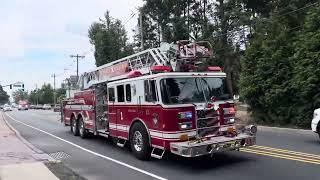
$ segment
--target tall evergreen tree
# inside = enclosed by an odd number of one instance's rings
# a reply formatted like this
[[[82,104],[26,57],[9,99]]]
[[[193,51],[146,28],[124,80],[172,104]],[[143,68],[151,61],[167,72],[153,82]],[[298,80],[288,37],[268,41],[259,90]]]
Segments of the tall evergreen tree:
[[[320,91],[312,89],[319,81],[316,70],[311,68],[316,64],[318,43],[315,39],[318,33],[316,28],[307,28],[311,26],[317,27],[315,17],[311,18],[305,16],[315,4],[307,0],[303,2],[292,0],[290,2],[284,1],[277,1],[273,3],[273,8],[271,12],[270,18],[261,18],[260,22],[256,23],[252,38],[249,46],[242,61],[241,83],[240,84],[242,96],[251,107],[254,115],[256,119],[268,123],[281,124],[279,125],[290,124],[304,127],[309,123],[305,117],[311,117],[313,109],[319,104],[317,99],[311,99],[318,96]],[[304,24],[305,19],[307,24]]]
[[[103,19],[98,22],[94,22],[89,29],[89,36],[90,42],[95,48],[94,54],[97,66],[100,66],[109,62],[119,59],[128,55],[132,54],[133,52],[132,46],[128,44],[127,35],[125,29],[120,20],[111,17],[107,10]]]
[[[290,82],[292,87],[295,94],[294,98],[295,102],[291,105],[294,107],[296,113],[292,123],[301,126],[306,127],[310,124],[309,120],[311,119],[313,114],[313,110],[320,107],[320,92],[319,88],[320,82],[320,68],[319,70],[320,60],[320,7],[318,4],[316,7],[309,11],[305,19],[305,24],[304,22],[303,28],[298,34],[298,39],[295,44],[295,52],[292,59],[293,63],[293,72],[292,70],[293,77]]]

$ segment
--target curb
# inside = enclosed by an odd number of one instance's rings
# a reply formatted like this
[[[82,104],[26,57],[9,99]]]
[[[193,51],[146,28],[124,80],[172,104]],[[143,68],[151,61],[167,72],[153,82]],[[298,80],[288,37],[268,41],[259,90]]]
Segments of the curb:
[[[49,156],[49,155],[45,153],[41,150],[37,148],[29,142],[24,138],[21,135],[6,119],[4,116],[4,113],[1,113],[3,119],[5,123],[15,134],[22,142],[24,144],[27,146],[33,151],[38,154],[44,154],[48,156],[48,161],[52,161],[54,159]]]

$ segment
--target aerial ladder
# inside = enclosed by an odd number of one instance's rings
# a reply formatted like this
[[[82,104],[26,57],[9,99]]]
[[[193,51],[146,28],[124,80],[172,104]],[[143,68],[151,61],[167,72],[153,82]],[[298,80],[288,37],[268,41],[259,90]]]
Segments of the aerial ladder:
[[[166,43],[158,48],[153,48],[145,50],[109,63],[101,66],[91,71],[85,73],[81,75],[78,82],[78,86],[81,90],[90,88],[93,85],[108,81],[126,78],[126,74],[130,73],[138,72],[142,74],[152,74],[151,68],[159,66],[165,66],[170,67],[171,71],[179,72],[183,72],[194,71],[199,64],[201,63],[203,58],[207,59],[212,57],[212,48],[209,42],[205,41],[195,42],[191,42],[188,40],[177,41],[177,44],[170,44]]]

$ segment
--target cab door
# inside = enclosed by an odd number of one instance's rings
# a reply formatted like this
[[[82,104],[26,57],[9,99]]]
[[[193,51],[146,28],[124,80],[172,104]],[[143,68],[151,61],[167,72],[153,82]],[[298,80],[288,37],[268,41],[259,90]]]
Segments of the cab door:
[[[126,132],[127,130],[126,122],[124,117],[127,111],[127,109],[125,101],[125,93],[124,84],[120,84],[122,85],[117,85],[115,89],[116,89],[116,106],[114,107],[116,112],[116,122],[117,136],[119,137],[126,138],[127,134]]]
[[[113,136],[117,136],[116,131],[117,114],[116,112],[115,103],[116,99],[115,94],[115,88],[113,87],[109,87],[108,90],[108,115],[107,113],[109,123],[109,127],[110,135]]]

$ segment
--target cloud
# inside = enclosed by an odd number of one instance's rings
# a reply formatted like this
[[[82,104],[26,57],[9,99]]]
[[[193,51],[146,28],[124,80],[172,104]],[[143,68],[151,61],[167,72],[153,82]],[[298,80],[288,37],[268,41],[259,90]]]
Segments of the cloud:
[[[58,78],[59,81],[75,71],[75,64],[68,55],[78,53],[87,56],[81,61],[80,68],[80,72],[86,71],[94,67],[93,49],[89,42],[87,35],[88,29],[92,22],[97,20],[104,15],[105,11],[109,9],[112,16],[121,20],[126,21],[137,7],[142,4],[142,0],[121,0],[117,1],[111,0],[80,0],[29,0],[25,1],[19,0],[1,0],[0,13],[0,82],[4,83],[16,81],[24,81],[27,87],[32,88],[35,83],[41,84],[52,81],[51,73],[63,73],[65,68],[71,69]],[[125,25],[129,35],[133,35],[131,31],[137,22],[135,17]],[[25,77],[26,72],[31,76]]]

